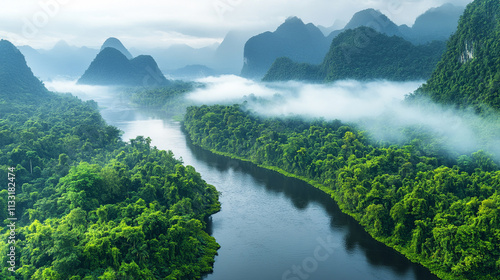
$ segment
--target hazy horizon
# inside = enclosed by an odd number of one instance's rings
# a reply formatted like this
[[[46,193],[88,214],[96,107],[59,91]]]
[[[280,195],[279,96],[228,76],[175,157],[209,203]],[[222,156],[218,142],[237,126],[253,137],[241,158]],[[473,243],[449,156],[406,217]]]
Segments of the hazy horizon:
[[[353,14],[363,9],[372,8],[379,10],[398,25],[405,24],[411,26],[417,17],[429,9],[450,2],[450,0],[411,0],[407,1],[379,0],[329,1],[325,0],[301,1],[271,0],[266,1],[222,0],[178,2],[170,1],[157,2],[149,0],[139,2],[131,1],[91,1],[80,2],[68,0],[47,0],[27,3],[19,1],[0,0],[3,7],[0,11],[0,38],[8,40],[17,46],[28,45],[35,48],[49,49],[62,39],[72,46],[99,48],[107,37],[117,37],[129,48],[159,48],[182,44],[197,48],[218,45],[230,30],[250,30],[256,33],[276,29],[288,16],[297,16],[307,23],[329,27],[333,25],[342,26],[349,21]],[[458,6],[464,6],[473,1],[469,0],[461,0],[451,2]]]

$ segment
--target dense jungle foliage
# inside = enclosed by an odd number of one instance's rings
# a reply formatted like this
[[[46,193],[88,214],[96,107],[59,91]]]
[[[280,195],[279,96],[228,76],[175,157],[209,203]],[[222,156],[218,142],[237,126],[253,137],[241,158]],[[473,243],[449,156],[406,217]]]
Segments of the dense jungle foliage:
[[[374,144],[366,133],[345,125],[338,121],[327,122],[323,121],[308,122],[297,119],[263,119],[243,110],[239,105],[229,106],[214,105],[188,108],[185,118],[185,128],[194,143],[210,150],[252,161],[257,164],[289,174],[296,175],[331,194],[343,210],[359,221],[372,236],[403,253],[411,259],[422,263],[443,279],[498,279],[500,275],[500,173],[498,165],[483,151],[452,158],[446,155],[433,154],[434,149],[427,149],[417,134],[409,144],[397,146],[386,146]]]
[[[473,106],[479,109],[485,105],[496,109],[500,109],[500,6],[497,0],[477,0],[469,4],[464,14],[460,19],[458,29],[450,39],[446,51],[429,81],[425,84],[417,94],[421,94],[429,96],[435,101],[442,103],[454,105],[461,108]]]
[[[205,218],[219,210],[218,193],[213,186],[207,184],[192,167],[183,165],[170,151],[163,151],[151,146],[150,138],[138,137],[125,144],[120,138],[120,131],[104,122],[94,101],[83,102],[72,96],[48,92],[26,66],[23,56],[18,56],[12,45],[2,42],[4,48],[10,48],[0,56],[9,58],[10,64],[30,79],[18,80],[0,79],[4,84],[0,84],[0,177],[5,187],[0,190],[0,218],[3,222],[0,228],[0,279],[74,279],[199,279],[201,275],[210,271],[219,246],[214,239],[205,232]],[[7,212],[9,197],[7,183],[15,184],[15,212]],[[18,218],[15,222],[15,244],[8,244],[11,229],[7,218]],[[15,245],[15,272],[9,271],[8,254]],[[10,182],[8,173],[15,173],[15,178]],[[37,92],[28,92],[36,87]]]

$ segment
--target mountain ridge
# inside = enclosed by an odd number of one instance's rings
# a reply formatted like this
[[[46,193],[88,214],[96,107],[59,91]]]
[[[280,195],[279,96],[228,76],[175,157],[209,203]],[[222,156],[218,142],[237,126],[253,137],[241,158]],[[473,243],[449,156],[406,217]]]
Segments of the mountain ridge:
[[[124,54],[126,58],[130,60],[134,58],[133,57],[131,53],[129,51],[122,43],[120,40],[114,37],[109,37],[111,38],[106,39],[100,49],[100,52],[106,48],[109,47],[114,48],[118,50],[123,54]]]
[[[371,28],[362,26],[357,28],[346,30],[333,39],[330,49],[321,64],[315,65],[295,62],[290,59],[281,58],[275,61],[263,79],[265,81],[284,81],[288,80],[319,81],[327,82],[344,79],[357,79],[362,80],[385,79],[397,81],[415,80],[429,78],[444,49],[445,44],[441,42],[435,42],[424,45],[416,46],[402,38],[397,36],[389,36],[376,31]],[[359,43],[359,38],[364,38],[363,44]]]

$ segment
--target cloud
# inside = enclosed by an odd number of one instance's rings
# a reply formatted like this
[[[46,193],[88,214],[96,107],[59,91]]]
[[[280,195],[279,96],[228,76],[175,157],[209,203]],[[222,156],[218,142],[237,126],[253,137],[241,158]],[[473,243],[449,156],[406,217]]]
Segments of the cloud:
[[[303,84],[295,82],[280,84],[288,93],[284,94],[278,104],[272,104],[261,107],[252,108],[261,114],[282,115],[300,115],[310,117],[323,117],[331,119],[341,119],[345,121],[355,121],[364,118],[370,118],[379,116],[389,108],[398,104],[408,94],[419,86],[423,82],[406,82],[402,83],[383,81],[369,82],[365,83],[351,80],[347,80],[324,85],[308,84]],[[291,94],[292,98],[288,98]]]
[[[297,82],[273,83],[260,83],[233,76],[224,76],[199,80],[206,85],[190,94],[186,98],[199,104],[230,104],[246,102],[246,107],[257,114],[267,117],[302,117],[309,119],[341,120],[342,122],[355,125],[368,132],[375,140],[398,144],[407,143],[416,137],[414,132],[418,131],[428,136],[422,144],[437,150],[443,149],[452,154],[467,154],[482,149],[494,154],[500,160],[500,116],[495,113],[489,114],[486,118],[477,116],[474,112],[460,111],[425,101],[415,104],[404,102],[405,96],[413,92],[421,85],[423,81],[403,82],[377,81],[363,82],[350,80],[324,84],[309,84]]]
[[[238,76],[228,75],[229,76],[212,77],[204,78],[197,81],[204,86],[187,95],[187,98],[191,101],[202,104],[218,104],[222,103],[229,104],[233,102],[240,102],[242,98],[251,95],[259,97],[270,97],[277,92],[275,90],[255,82]]]
[[[500,161],[500,114],[493,112],[480,117],[471,111],[458,110],[423,100],[414,104],[404,102],[405,96],[414,91],[421,85],[422,81],[402,82],[379,81],[363,82],[350,80],[324,84],[311,84],[296,82],[262,83],[245,79],[237,76],[219,76],[197,80],[201,87],[186,95],[189,104],[224,104],[228,105],[245,103],[246,108],[261,116],[270,117],[302,117],[310,119],[340,120],[344,123],[356,126],[368,132],[374,140],[387,142],[393,144],[405,144],[414,139],[417,132],[422,134],[420,145],[425,146],[430,152],[443,151],[453,155],[462,154],[469,154],[482,149],[494,155]],[[104,114],[111,114],[115,111],[133,113],[129,110],[124,110],[128,103],[127,99],[114,87],[76,85],[74,81],[56,81],[45,82],[49,90],[74,93],[84,100],[94,99],[101,104],[108,104]]]
[[[182,34],[187,37],[222,38],[230,30],[252,29],[263,30],[273,30],[289,16],[297,16],[306,21],[319,25],[329,26],[338,20],[346,23],[354,13],[362,9],[371,8],[379,9],[398,24],[412,24],[416,17],[430,8],[440,5],[450,0],[395,1],[391,0],[348,0],[341,1],[319,0],[304,1],[298,0],[199,0],[182,1],[168,0],[163,1],[149,0],[138,1],[126,0],[109,0],[105,1],[89,0],[85,1],[67,0],[51,0],[29,1],[3,0],[0,12],[0,30],[5,38],[17,44],[26,42],[32,46],[46,48],[50,47],[58,40],[63,39],[77,46],[99,46],[104,38],[126,36],[132,38],[130,47],[140,47],[144,45],[140,43],[146,37],[148,44],[165,47],[174,42],[162,34]],[[30,36],[25,36],[26,25],[35,25],[36,31]],[[150,40],[151,34],[157,34],[156,41]],[[464,0],[454,4],[465,4],[472,1]],[[18,35],[12,37],[11,32]],[[186,43],[194,42],[186,39]],[[208,45],[211,40],[205,40]]]

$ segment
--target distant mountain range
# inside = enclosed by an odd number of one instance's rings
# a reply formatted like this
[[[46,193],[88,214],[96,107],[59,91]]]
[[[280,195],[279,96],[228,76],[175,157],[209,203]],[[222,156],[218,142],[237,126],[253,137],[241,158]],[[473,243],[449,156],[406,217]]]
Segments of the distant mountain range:
[[[318,65],[295,62],[288,58],[280,58],[275,61],[263,79],[265,81],[283,81],[292,80],[315,81],[333,81],[343,79],[353,79],[362,80],[385,79],[399,81],[425,79],[429,78],[445,48],[445,43],[438,41],[424,45],[416,46],[400,37],[382,34],[369,27],[360,27],[346,30],[333,39],[331,46],[322,63]],[[361,43],[359,38],[364,38]]]
[[[305,25],[299,18],[290,18],[274,32],[266,32],[251,38],[245,46],[244,59],[244,65],[241,72],[242,76],[255,79],[262,78],[277,58],[285,57],[299,64],[307,63],[312,64],[321,64],[333,40],[343,32],[361,27],[368,27],[389,37],[396,36],[407,40],[416,45],[422,45],[436,40],[445,41],[455,30],[464,7],[457,7],[451,4],[447,4],[440,7],[431,9],[417,18],[413,27],[409,27],[405,25],[398,26],[382,13],[373,9],[364,10],[355,14],[343,29],[333,31],[327,36],[321,33],[319,29],[312,24]]]
[[[48,92],[41,81],[35,77],[31,70],[27,65],[26,61],[22,53],[11,43],[5,40],[0,40],[0,95],[8,95],[9,99],[19,98],[26,99],[27,102],[36,102],[36,98]]]
[[[359,27],[369,27],[380,33],[385,34],[389,36],[393,36],[404,37],[404,36],[399,27],[386,16],[377,10],[371,9],[367,9],[361,11],[354,14],[352,18],[349,22],[344,28],[344,29],[333,32],[327,37],[332,40],[339,34],[344,31],[358,28]]]
[[[19,47],[36,76],[44,80],[50,80],[58,77],[77,78],[81,76],[98,53],[107,47],[112,47],[122,52],[128,60],[133,58],[131,53],[145,53],[154,57],[159,68],[165,73],[180,73],[190,76],[196,76],[201,73],[226,74],[240,74],[245,77],[259,79],[263,77],[277,58],[286,57],[298,63],[320,64],[328,51],[332,40],[342,32],[362,26],[366,26],[386,35],[403,37],[414,44],[425,44],[434,40],[446,40],[456,28],[458,19],[464,8],[448,4],[431,9],[417,18],[413,26],[409,27],[405,25],[398,26],[380,12],[372,9],[363,10],[353,15],[351,19],[343,28],[339,28],[342,24],[337,21],[330,27],[317,27],[311,23],[306,24],[296,17],[290,17],[273,32],[266,32],[252,37],[256,32],[236,30],[228,32],[221,44],[216,44],[202,48],[195,48],[185,45],[176,45],[166,48],[148,48],[127,50],[117,38],[109,38],[100,49],[84,47],[75,47],[63,41],[58,42],[53,48],[48,50],[36,49],[26,46]],[[210,71],[199,71],[201,66]]]
[[[36,76],[44,80],[51,80],[59,77],[72,79],[80,77],[85,71],[96,55],[106,47],[112,47],[121,51],[128,59],[132,59],[132,53],[145,53],[154,57],[160,69],[165,73],[170,73],[177,78],[176,73],[182,73],[182,78],[186,75],[191,76],[197,76],[201,73],[196,68],[186,66],[199,65],[203,65],[207,69],[211,69],[210,73],[216,74],[239,74],[243,65],[243,48],[246,41],[252,36],[253,32],[247,31],[230,31],[220,45],[215,45],[202,48],[194,48],[187,45],[174,45],[167,48],[132,48],[129,52],[118,39],[111,37],[106,40],[100,49],[96,48],[80,47],[70,46],[67,42],[63,41],[58,42],[53,48],[47,50],[43,49],[35,49],[29,46],[20,46],[18,47],[24,55],[28,63]],[[187,73],[192,69],[193,73]]]
[[[99,50],[85,47],[78,47],[70,46],[66,41],[60,41],[51,50],[36,50],[28,46],[20,46],[19,49],[24,55],[34,74],[38,77],[44,80],[48,80],[58,77],[73,78],[78,77],[83,74],[86,68],[99,51]]]

